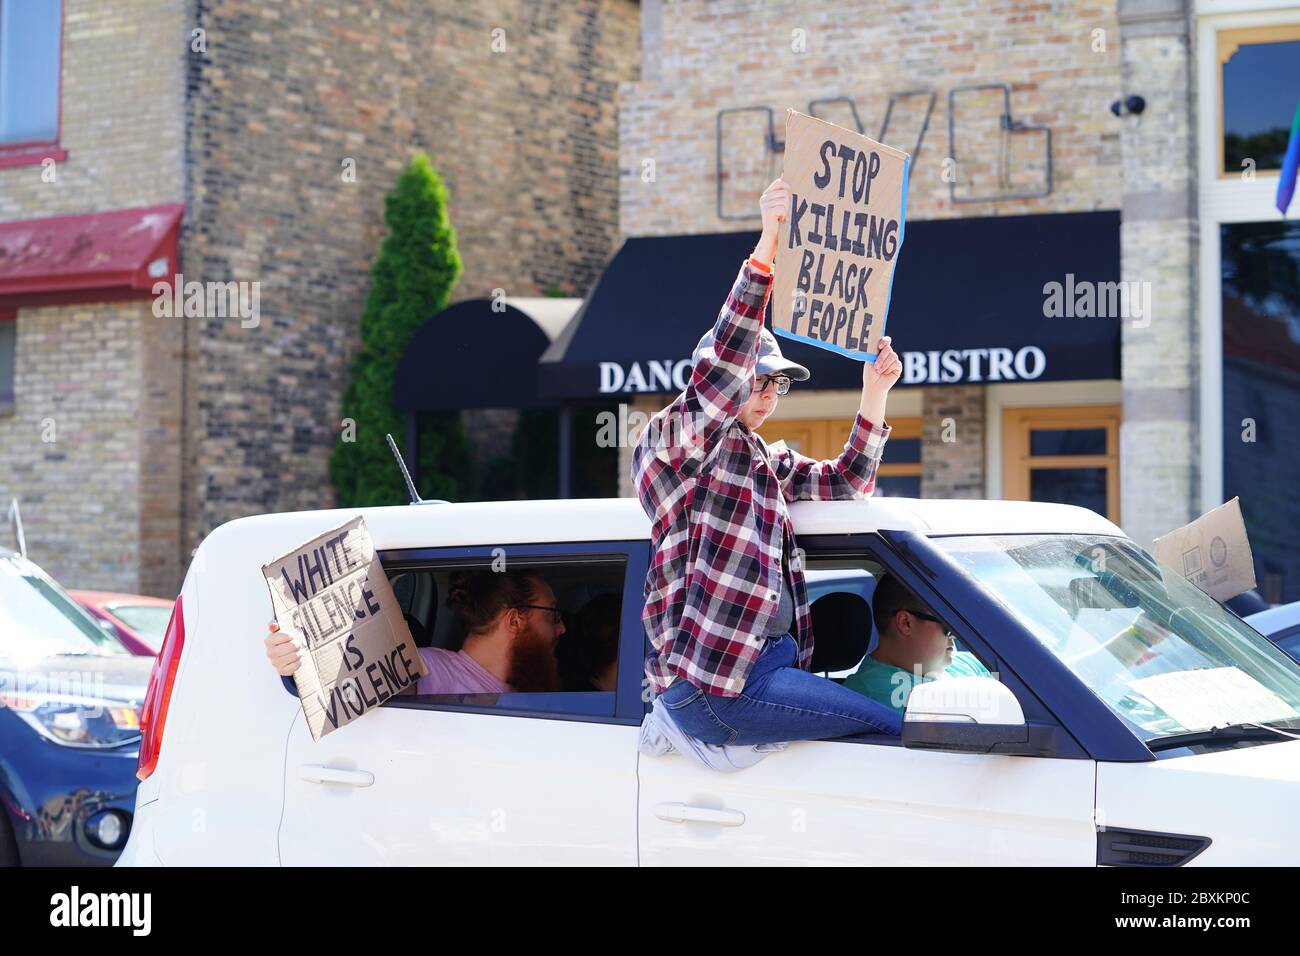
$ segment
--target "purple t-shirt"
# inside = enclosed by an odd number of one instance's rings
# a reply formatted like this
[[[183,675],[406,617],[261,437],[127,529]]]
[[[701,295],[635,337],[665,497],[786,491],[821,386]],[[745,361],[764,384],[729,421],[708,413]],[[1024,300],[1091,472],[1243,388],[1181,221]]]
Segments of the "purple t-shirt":
[[[417,693],[422,695],[490,693],[504,693],[512,691],[510,687],[488,671],[463,650],[455,652],[438,648],[418,648],[429,674],[418,682]]]

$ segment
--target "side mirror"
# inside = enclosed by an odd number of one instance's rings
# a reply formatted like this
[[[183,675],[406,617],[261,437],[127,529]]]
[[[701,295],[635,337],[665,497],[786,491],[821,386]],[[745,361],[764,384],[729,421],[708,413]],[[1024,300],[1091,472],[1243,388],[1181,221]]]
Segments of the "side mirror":
[[[983,753],[993,752],[1026,754],[1030,752],[1029,731],[1021,706],[1012,692],[998,680],[988,677],[964,676],[942,678],[917,684],[910,693],[903,720],[902,745],[910,748]]]

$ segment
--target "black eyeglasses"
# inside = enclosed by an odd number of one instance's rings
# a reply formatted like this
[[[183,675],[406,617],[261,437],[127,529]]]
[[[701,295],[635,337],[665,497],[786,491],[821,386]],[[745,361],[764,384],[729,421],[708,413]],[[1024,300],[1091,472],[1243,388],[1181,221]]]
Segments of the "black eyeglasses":
[[[538,609],[551,612],[552,623],[556,624],[560,624],[562,620],[562,611],[557,607],[552,607],[527,604],[513,606],[518,609]]]
[[[775,382],[778,396],[784,395],[789,391],[792,381],[789,376],[781,375],[764,375],[759,377],[757,391],[760,393],[764,392],[771,383]]]
[[[902,608],[906,611],[919,618],[943,625],[945,628],[944,633],[946,637],[953,637],[953,631],[945,625],[941,619],[932,615],[912,609],[906,608]]]

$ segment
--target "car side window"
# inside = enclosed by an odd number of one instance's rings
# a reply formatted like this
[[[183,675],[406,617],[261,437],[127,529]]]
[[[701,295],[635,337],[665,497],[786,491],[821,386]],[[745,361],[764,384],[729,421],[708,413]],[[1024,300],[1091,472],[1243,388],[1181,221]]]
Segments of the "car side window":
[[[639,606],[628,606],[630,564],[643,576],[644,561],[634,542],[615,545],[547,545],[384,553],[380,556],[399,595],[413,636],[428,673],[413,690],[390,701],[386,706],[570,719],[615,720],[623,716],[620,703],[640,709],[635,685],[625,679],[635,656],[626,655],[627,640],[640,639]]]
[[[883,562],[871,556],[808,554],[806,560],[806,578],[814,635],[813,671],[896,709],[903,707],[912,687],[922,679],[936,679],[937,674],[985,676],[995,671],[991,661],[924,600],[890,573]],[[912,611],[916,632],[905,637],[894,632],[892,623],[882,650],[879,621],[886,608]],[[861,741],[897,745],[898,740],[872,737]]]

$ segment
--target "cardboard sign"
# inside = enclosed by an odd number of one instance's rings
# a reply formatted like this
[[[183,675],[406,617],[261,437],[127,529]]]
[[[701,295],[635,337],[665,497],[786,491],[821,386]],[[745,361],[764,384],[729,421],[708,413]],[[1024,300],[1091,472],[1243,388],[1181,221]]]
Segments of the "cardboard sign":
[[[1252,555],[1239,505],[1239,499],[1235,497],[1187,525],[1156,539],[1153,544],[1153,555],[1159,564],[1179,574],[1217,600],[1225,601],[1256,586]]]
[[[370,711],[425,676],[427,672],[361,515],[345,524],[302,545],[262,568],[280,630],[296,639],[302,662],[294,677],[308,727],[316,740]]]
[[[910,155],[833,124],[789,109],[786,121],[786,143],[782,177],[791,189],[791,206],[781,227],[774,267],[772,326],[774,333],[873,363],[889,305],[894,271],[903,240]]]
[[[1128,687],[1140,693],[1184,727],[1191,729],[1205,729],[1222,723],[1263,722],[1294,718],[1297,714],[1295,708],[1249,675],[1234,666],[1172,672],[1132,681]]]

